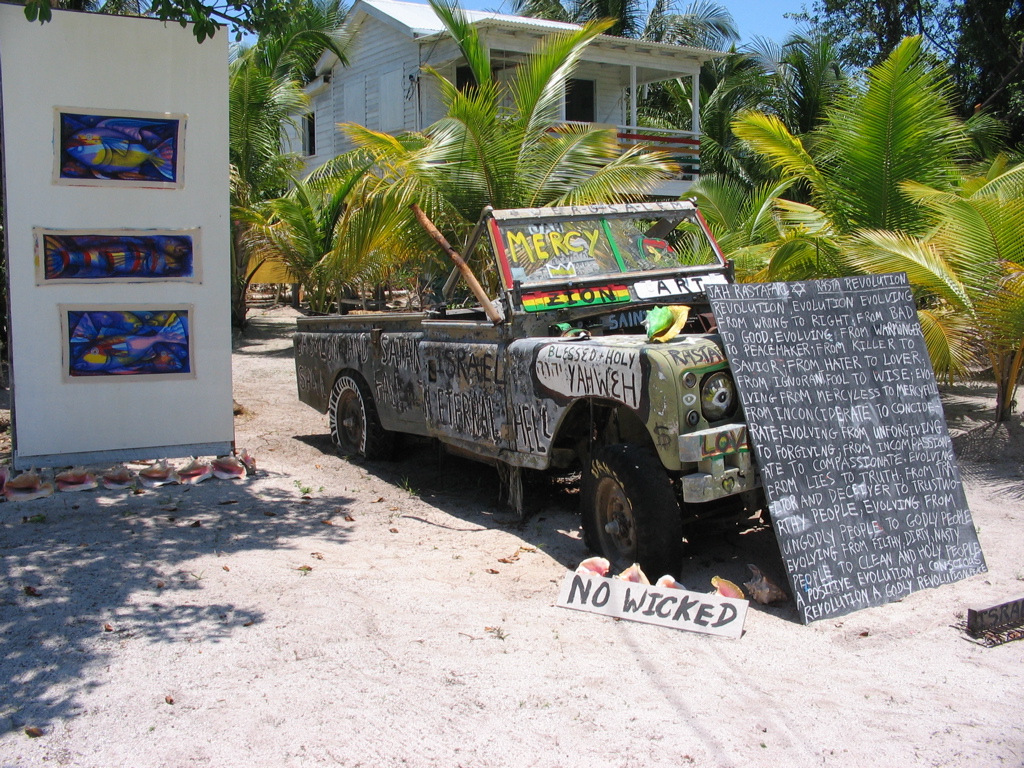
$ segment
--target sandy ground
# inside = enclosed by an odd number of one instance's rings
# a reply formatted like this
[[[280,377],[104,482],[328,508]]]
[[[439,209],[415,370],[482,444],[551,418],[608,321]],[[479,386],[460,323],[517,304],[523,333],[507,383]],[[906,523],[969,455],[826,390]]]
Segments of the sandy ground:
[[[971,641],[955,626],[968,608],[1024,597],[1024,447],[1019,420],[1009,429],[986,426],[990,390],[983,385],[950,390],[947,399],[968,495],[990,573],[835,620],[799,625],[792,606],[751,606],[741,640],[726,640],[555,608],[559,580],[585,556],[572,488],[564,485],[535,489],[538,511],[521,525],[502,510],[494,470],[439,454],[429,442],[405,443],[401,460],[387,464],[348,463],[331,452],[325,417],[296,401],[290,349],[291,310],[258,310],[234,354],[237,444],[256,455],[261,471],[242,483],[212,480],[195,487],[174,486],[139,494],[95,491],[0,505],[0,767],[20,766],[449,766],[514,768],[520,766],[851,766],[1019,766],[1024,764],[1024,718],[1019,707],[1024,673],[1024,640],[988,649]],[[692,543],[682,576],[689,588],[707,591],[715,574],[741,583],[751,561],[784,584],[781,562],[770,529],[701,536]]]

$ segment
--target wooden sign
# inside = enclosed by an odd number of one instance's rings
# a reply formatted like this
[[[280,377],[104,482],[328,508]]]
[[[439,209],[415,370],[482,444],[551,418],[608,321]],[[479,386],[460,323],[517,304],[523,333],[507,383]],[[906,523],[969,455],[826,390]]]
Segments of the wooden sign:
[[[997,630],[1019,626],[1024,626],[1024,597],[989,608],[968,609],[967,626],[969,632],[976,634],[990,630]]]
[[[561,607],[605,615],[627,620],[736,639],[741,636],[749,601],[722,596],[640,584],[596,575],[569,573],[563,578],[557,603]]]
[[[708,285],[708,294],[730,362],[760,470],[769,509],[799,614],[805,623],[900,599],[913,591],[950,583],[987,570],[963,491],[936,384],[905,274],[896,274],[789,283]]]

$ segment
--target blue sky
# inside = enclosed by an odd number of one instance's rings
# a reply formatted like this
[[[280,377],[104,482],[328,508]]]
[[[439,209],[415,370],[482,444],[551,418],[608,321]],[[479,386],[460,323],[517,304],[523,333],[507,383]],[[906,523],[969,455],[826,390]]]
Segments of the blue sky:
[[[746,42],[757,36],[766,37],[780,43],[795,27],[795,23],[783,16],[787,13],[799,13],[805,4],[810,6],[810,0],[723,0],[717,0],[731,12],[738,27],[742,41]],[[462,6],[467,9],[488,10],[511,12],[511,0],[462,0]],[[683,0],[677,4],[684,8],[689,2]]]

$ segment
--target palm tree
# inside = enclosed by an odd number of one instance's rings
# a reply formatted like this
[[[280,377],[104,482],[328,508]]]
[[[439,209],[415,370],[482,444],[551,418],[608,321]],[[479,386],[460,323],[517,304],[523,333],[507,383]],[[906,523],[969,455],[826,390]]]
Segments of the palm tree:
[[[959,190],[950,192],[906,182],[902,188],[907,197],[923,206],[933,216],[934,228],[920,239],[897,232],[870,230],[857,232],[846,245],[849,262],[857,268],[869,272],[905,271],[922,299],[919,317],[934,367],[949,379],[964,375],[981,360],[992,370],[997,386],[996,421],[1005,421],[1012,417],[1016,392],[1024,366],[1024,242],[1019,235],[1024,228],[1024,163],[1001,171],[998,162],[988,176],[967,178]]]
[[[739,38],[732,15],[722,6],[708,0],[695,0],[682,12],[676,12],[670,0],[655,0],[648,10],[646,2],[638,0],[513,0],[513,12],[520,15],[583,25],[591,22],[609,20],[610,24],[605,31],[609,35],[713,49],[719,49],[729,42]]]
[[[420,233],[412,230],[407,211],[410,201],[407,190],[383,183],[371,173],[374,163],[364,153],[352,152],[333,159],[303,180],[293,179],[291,188],[285,195],[265,202],[246,212],[246,249],[259,261],[270,259],[278,260],[303,288],[311,313],[326,314],[342,291],[364,281],[375,283],[381,280],[393,265],[420,250]]]
[[[351,140],[377,157],[381,176],[396,183],[414,186],[421,205],[449,232],[465,231],[485,205],[502,208],[584,203],[635,198],[669,176],[673,166],[661,155],[636,148],[620,154],[614,130],[585,124],[551,127],[557,122],[564,86],[587,43],[604,29],[604,24],[588,24],[579,30],[552,35],[540,42],[506,87],[492,76],[487,49],[457,6],[434,0],[430,3],[458,45],[474,74],[476,84],[462,91],[434,70],[428,70],[437,82],[448,114],[421,133],[399,138],[354,125],[344,127]]]
[[[844,261],[839,238],[863,228],[897,230],[909,234],[922,234],[931,222],[922,207],[901,192],[900,184],[911,180],[941,190],[953,190],[958,178],[958,164],[970,147],[966,131],[950,107],[950,82],[924,57],[920,38],[908,38],[886,61],[866,73],[866,87],[839,97],[821,126],[803,137],[793,135],[779,116],[760,112],[745,112],[734,123],[735,134],[770,161],[785,179],[796,179],[807,191],[809,204],[779,200],[778,207],[786,230],[786,246],[774,255],[766,273],[773,279],[798,279],[850,273],[852,267]]]
[[[241,328],[245,321],[245,292],[254,270],[245,229],[253,211],[262,202],[282,195],[301,166],[301,159],[295,154],[282,152],[282,130],[308,109],[308,100],[301,88],[313,75],[312,66],[326,48],[345,62],[348,41],[339,32],[346,9],[340,0],[308,0],[297,6],[289,24],[277,33],[263,36],[251,48],[234,48],[229,70],[229,104],[233,234],[232,241],[232,322]]]
[[[783,176],[805,185],[810,203],[775,200],[781,236],[762,250],[771,256],[759,277],[766,279],[800,279],[871,272],[905,271],[913,287],[924,337],[935,371],[948,379],[964,374],[981,359],[991,366],[999,388],[997,419],[1009,419],[1024,360],[1024,272],[1019,232],[1024,223],[1024,165],[1007,170],[998,162],[983,177],[964,176],[963,168],[976,149],[970,127],[956,119],[951,108],[949,81],[924,57],[920,38],[908,38],[881,64],[867,71],[865,88],[840,97],[821,126],[802,139],[789,132],[777,116],[749,112],[736,121],[735,132],[770,160]]]

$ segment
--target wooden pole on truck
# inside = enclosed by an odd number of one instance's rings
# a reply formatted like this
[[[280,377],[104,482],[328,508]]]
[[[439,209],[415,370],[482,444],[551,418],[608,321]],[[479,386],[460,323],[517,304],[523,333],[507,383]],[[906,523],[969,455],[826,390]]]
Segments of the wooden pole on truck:
[[[488,318],[495,325],[499,325],[502,321],[501,317],[493,303],[487,295],[469,266],[461,256],[448,242],[417,204],[413,203],[411,207],[419,223],[445,251],[456,265],[475,297],[481,304]]]

